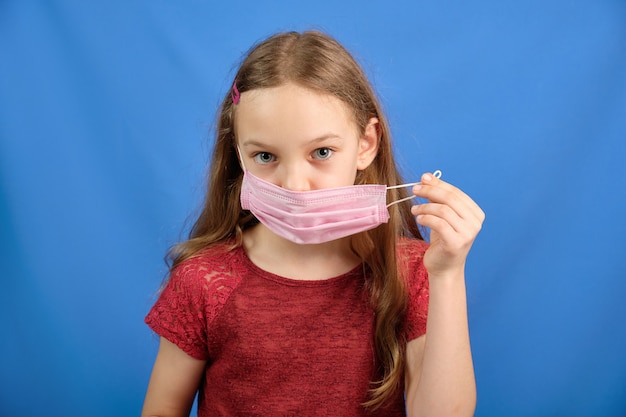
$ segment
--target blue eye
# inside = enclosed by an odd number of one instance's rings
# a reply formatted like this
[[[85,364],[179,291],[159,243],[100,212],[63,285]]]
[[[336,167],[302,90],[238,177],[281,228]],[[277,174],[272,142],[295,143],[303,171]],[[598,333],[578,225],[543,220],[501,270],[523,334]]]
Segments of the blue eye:
[[[271,153],[265,152],[260,152],[255,155],[254,156],[255,161],[258,163],[263,164],[267,164],[272,162],[276,159],[275,158]]]
[[[330,158],[333,152],[331,149],[327,148],[319,148],[314,151],[314,157],[317,159],[324,160]]]

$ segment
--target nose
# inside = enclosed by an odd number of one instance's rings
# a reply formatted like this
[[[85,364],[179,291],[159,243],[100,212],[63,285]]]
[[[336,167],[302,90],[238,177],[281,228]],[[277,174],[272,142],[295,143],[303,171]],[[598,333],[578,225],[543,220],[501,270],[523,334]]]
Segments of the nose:
[[[291,191],[310,191],[311,187],[308,175],[305,168],[299,164],[293,164],[285,168],[282,176],[281,187],[287,189]]]

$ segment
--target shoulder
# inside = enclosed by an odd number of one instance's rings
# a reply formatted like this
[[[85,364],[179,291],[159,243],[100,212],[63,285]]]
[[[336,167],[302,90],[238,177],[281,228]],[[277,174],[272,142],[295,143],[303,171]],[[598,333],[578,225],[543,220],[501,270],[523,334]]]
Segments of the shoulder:
[[[397,240],[397,249],[399,257],[406,257],[417,256],[422,257],[426,250],[428,249],[429,245],[426,241],[419,239],[404,237],[402,237]]]
[[[233,292],[240,284],[245,273],[241,266],[242,248],[226,244],[218,243],[202,250],[178,264],[171,272],[169,279],[164,286],[157,303],[165,304],[172,308],[178,309],[185,307],[204,312],[200,315],[204,315],[209,322],[215,317]]]
[[[424,254],[430,245],[426,241],[406,238],[401,238],[397,244],[397,249],[398,265],[402,273],[405,283],[407,295],[407,305],[405,329],[405,334],[408,341],[415,339],[426,333],[426,323],[428,311],[429,295],[428,274],[424,266],[423,261]]]
[[[405,276],[425,275],[426,271],[423,265],[423,258],[425,253],[429,246],[429,244],[423,240],[408,238],[399,238],[397,242],[396,254],[398,265]]]
[[[168,285],[174,285],[183,287],[188,286],[197,287],[198,285],[205,287],[212,282],[237,279],[240,275],[237,271],[242,248],[238,247],[234,248],[226,242],[214,244],[202,250],[178,264],[172,271]]]
[[[409,306],[416,303],[422,305],[427,302],[428,296],[428,274],[423,262],[424,255],[429,246],[428,243],[422,240],[403,238],[397,243],[397,251],[398,265],[405,283],[409,300]]]

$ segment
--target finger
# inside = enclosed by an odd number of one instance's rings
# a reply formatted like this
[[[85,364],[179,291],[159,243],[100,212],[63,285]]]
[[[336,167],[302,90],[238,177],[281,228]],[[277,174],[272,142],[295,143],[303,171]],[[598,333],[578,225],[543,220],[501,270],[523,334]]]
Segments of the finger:
[[[440,234],[443,240],[447,242],[453,247],[461,247],[468,243],[472,242],[482,227],[482,223],[477,219],[463,219],[456,214],[449,206],[435,203],[427,203],[412,208],[412,213],[417,216],[416,221],[423,226],[429,227]]]
[[[445,250],[451,253],[456,253],[465,252],[471,246],[477,235],[480,229],[480,225],[471,225],[466,221],[462,221],[455,225],[443,217],[431,214],[421,214],[416,217],[417,224],[430,228],[431,232],[431,240],[435,236]]]
[[[471,206],[476,205],[472,199],[460,189],[449,183],[429,173],[424,173],[422,177],[421,185],[422,193],[426,193],[425,197],[434,202],[438,200],[449,199],[456,200],[471,207]]]
[[[444,204],[434,203],[426,203],[414,206],[411,209],[412,214],[417,217],[424,216],[433,216],[444,221],[449,224],[452,229],[456,232],[459,233],[463,231],[465,220],[460,217],[450,206]],[[439,220],[432,219],[431,221],[437,221]]]
[[[417,223],[432,230],[431,231],[430,235],[432,244],[435,235],[442,246],[453,252],[465,246],[461,243],[460,244],[459,234],[449,223],[440,217],[428,214],[422,214],[416,217]]]
[[[435,177],[431,173],[427,173],[422,176],[422,183],[413,187],[413,194],[422,198],[428,199],[429,201],[449,205],[461,218],[472,218],[482,223],[484,219],[484,214],[478,205],[465,193],[456,187],[442,180]]]

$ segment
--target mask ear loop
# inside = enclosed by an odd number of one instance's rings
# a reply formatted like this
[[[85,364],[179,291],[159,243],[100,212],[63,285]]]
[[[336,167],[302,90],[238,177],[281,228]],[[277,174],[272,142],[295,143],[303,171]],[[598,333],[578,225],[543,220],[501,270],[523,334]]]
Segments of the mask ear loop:
[[[231,98],[234,105],[238,105],[240,100],[240,93],[237,87],[237,81],[236,79],[233,83],[231,93]],[[245,173],[246,169],[243,160],[242,156],[241,151],[238,145],[236,145],[236,149],[238,158],[242,169]]]
[[[246,171],[246,168],[244,164],[241,150],[238,144],[236,147],[236,152],[241,166],[242,170],[245,174]]]
[[[387,187],[388,191],[390,189],[395,189],[415,186],[416,185],[421,184],[421,182],[417,182],[413,183],[410,183]],[[390,203],[385,206],[388,208],[393,205],[406,201],[410,200],[415,198],[417,196],[409,196]],[[439,179],[442,175],[442,171],[440,170],[436,170],[433,172],[433,176]]]

